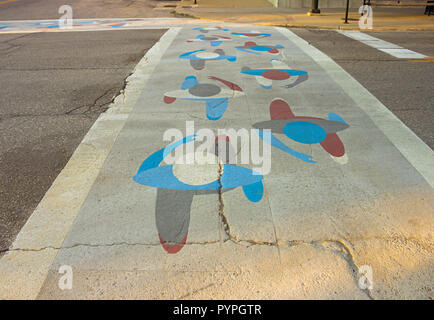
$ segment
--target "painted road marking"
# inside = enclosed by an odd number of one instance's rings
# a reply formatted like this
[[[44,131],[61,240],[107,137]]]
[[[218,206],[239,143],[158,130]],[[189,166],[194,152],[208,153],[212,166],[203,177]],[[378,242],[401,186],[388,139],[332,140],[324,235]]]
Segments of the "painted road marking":
[[[115,141],[126,121],[130,112],[139,98],[150,76],[163,55],[178,33],[181,28],[170,28],[160,39],[145,55],[135,68],[134,72],[128,79],[124,95],[119,95],[106,113],[100,115],[72,156],[65,167],[58,176],[20,232],[9,250],[0,260],[0,299],[16,298],[21,299],[32,299],[36,298],[54,260],[67,234]],[[76,186],[74,195],[69,192],[71,186]]]
[[[426,57],[422,60],[409,60],[412,62],[434,62],[434,57]]]
[[[195,19],[173,18],[121,18],[99,19],[74,19],[72,28],[59,28],[59,21],[55,19],[49,20],[24,20],[0,21],[0,34],[17,33],[51,32],[87,31],[127,30],[154,29],[158,29],[174,27],[179,27],[185,25],[208,23],[206,21],[202,21]]]
[[[399,59],[424,59],[425,55],[406,49],[400,46],[394,44],[371,36],[365,33],[359,31],[343,30],[336,30],[340,33],[355,40],[359,41],[369,46],[379,50]]]
[[[434,187],[434,172],[433,168],[434,158],[434,151],[428,146],[398,118],[374,96],[341,67],[329,57],[293,33],[288,29],[280,28],[280,31],[302,48],[306,53],[315,59],[346,92],[359,106],[363,110],[367,113],[376,125],[387,137],[412,165],[424,178],[428,182],[433,189]],[[355,36],[363,39],[367,39],[368,35],[357,32]]]

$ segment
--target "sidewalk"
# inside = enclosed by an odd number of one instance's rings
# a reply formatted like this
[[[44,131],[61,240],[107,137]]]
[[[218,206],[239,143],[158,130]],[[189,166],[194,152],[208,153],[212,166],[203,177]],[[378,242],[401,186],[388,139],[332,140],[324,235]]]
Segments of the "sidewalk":
[[[358,20],[360,17],[359,13],[354,9],[350,11],[348,24],[344,24],[345,9],[321,9],[321,16],[307,16],[307,9],[274,8],[267,0],[240,0],[236,1],[230,0],[198,0],[198,5],[195,6],[193,0],[183,0],[175,10],[178,15],[188,16],[205,20],[256,24],[263,25],[308,28],[335,29],[342,29],[346,30],[359,29]],[[429,17],[423,14],[425,8],[421,7],[416,8],[404,7],[395,8],[393,7],[373,7],[373,17],[374,31],[434,31],[434,16]]]

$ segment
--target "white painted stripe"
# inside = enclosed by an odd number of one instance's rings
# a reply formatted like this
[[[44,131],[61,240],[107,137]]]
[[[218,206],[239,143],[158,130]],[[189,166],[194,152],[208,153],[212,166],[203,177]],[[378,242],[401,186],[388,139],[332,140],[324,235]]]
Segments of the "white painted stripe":
[[[361,41],[378,40],[378,39],[369,35],[368,34],[357,31],[354,31],[350,32],[347,30],[337,30],[338,32],[343,34],[354,39],[354,40]]]
[[[72,24],[79,24],[83,22],[93,22],[91,25],[87,23],[69,28],[40,28],[40,26],[35,26],[35,24],[58,24],[58,19],[42,20],[20,20],[0,21],[0,26],[8,26],[4,29],[0,29],[0,34],[20,33],[53,32],[69,32],[86,31],[129,30],[152,29],[158,29],[174,27],[181,27],[185,25],[197,25],[210,23],[205,21],[196,19],[176,18],[169,17],[167,18],[122,18],[74,19]],[[122,22],[126,25],[119,27],[111,27],[109,24],[120,23]]]
[[[363,43],[368,45],[379,50],[387,48],[396,49],[403,49],[403,48],[399,46],[392,43],[388,42],[378,39],[379,40],[366,40],[362,41]]]
[[[168,20],[185,20],[182,18],[169,17],[166,17],[162,18],[88,18],[72,19],[75,21],[97,21],[118,20],[123,20],[127,21],[132,20],[139,20],[160,21],[161,19]],[[29,23],[50,22],[56,22],[59,20],[57,19],[43,19],[39,20],[6,20],[0,21],[0,24],[5,23]]]
[[[420,54],[410,50],[401,48],[383,48],[385,49],[380,49],[380,50],[393,56],[398,58],[407,59],[424,59],[425,57],[425,55]]]
[[[127,80],[127,85],[124,94],[117,97],[106,113],[101,114],[78,147],[65,167],[58,176],[20,232],[9,250],[0,260],[0,299],[32,299],[36,298],[45,280],[56,255],[73,223],[118,135],[142,92],[150,76],[159,62],[162,56],[179,32],[181,28],[170,28],[161,38],[146,54],[135,68],[134,72]]]
[[[340,33],[355,40],[359,41],[369,46],[377,49],[388,54],[393,56],[397,58],[408,59],[421,59],[425,58],[425,55],[409,50],[395,44],[376,38],[366,34],[359,31],[343,30],[336,30]]]
[[[121,18],[93,19],[78,19],[74,21],[95,21],[98,23],[94,25],[83,25],[69,29],[49,28],[35,28],[34,23],[38,23],[49,22],[56,23],[58,20],[22,20],[0,21],[0,25],[5,24],[11,25],[4,29],[0,29],[0,34],[17,34],[30,33],[53,32],[76,32],[99,31],[112,31],[131,30],[154,29],[158,29],[188,26],[209,25],[209,21],[197,19],[177,18],[172,18],[143,18],[137,19],[131,18],[125,19]],[[110,27],[105,24],[101,23],[109,20],[121,20],[127,23],[127,25],[120,27]],[[247,24],[233,23],[225,23],[225,26],[230,27],[245,27]],[[131,20],[139,20],[137,21],[129,21]]]
[[[288,29],[276,27],[279,31],[292,41],[302,50],[307,54],[327,72],[332,79],[342,87],[345,91],[355,102],[372,120],[375,124],[428,183],[434,189],[434,151],[428,146],[386,107],[374,96],[341,67],[329,57],[301,38],[296,35]]]

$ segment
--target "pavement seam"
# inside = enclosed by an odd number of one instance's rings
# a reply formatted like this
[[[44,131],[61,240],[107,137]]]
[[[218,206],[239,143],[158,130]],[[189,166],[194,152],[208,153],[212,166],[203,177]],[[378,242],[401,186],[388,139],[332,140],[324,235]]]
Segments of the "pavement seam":
[[[313,240],[309,241],[303,240],[289,240],[265,241],[253,239],[242,238],[232,235],[222,242],[230,242],[248,247],[255,245],[272,246],[283,248],[290,248],[299,245],[317,245],[323,243],[334,242],[338,242],[347,247],[349,246],[344,243],[351,241],[370,241],[377,240],[390,241],[394,242],[403,240],[406,242],[410,242],[419,246],[423,247],[427,246],[418,239],[414,239],[403,237],[383,237],[361,238],[354,238],[350,239],[344,238],[332,238]],[[36,252],[50,249],[57,250],[66,250],[81,246],[86,247],[101,247],[138,245],[139,246],[160,246],[160,242],[114,242],[110,243],[78,243],[68,246],[61,246],[57,247],[53,246],[47,246],[36,248],[25,247],[19,248],[19,247],[3,249],[0,252],[25,251],[31,251]],[[201,245],[218,244],[221,240],[212,240],[208,241],[187,241],[185,245]],[[426,250],[430,252],[431,248],[424,248]],[[349,253],[353,250],[348,249]]]
[[[340,238],[331,238],[308,241],[304,240],[279,240],[276,242],[263,241],[254,239],[245,239],[229,234],[227,239],[223,240],[223,243],[230,241],[234,244],[248,248],[256,245],[273,247],[289,249],[297,246],[306,245],[319,249],[335,253],[347,263],[349,272],[353,277],[356,285],[358,285],[358,274],[359,266],[356,262],[355,254],[353,252],[352,245],[348,239]],[[73,249],[79,247],[91,247],[95,248],[121,246],[148,246],[159,247],[160,243],[155,242],[155,243],[138,242],[134,243],[124,242],[117,242],[119,243],[95,244],[77,243],[71,246],[59,247],[48,246],[43,248],[16,248],[5,250],[3,251],[24,251],[63,250]],[[216,241],[188,242],[184,245],[206,245],[222,243],[221,239]],[[417,239],[411,239],[399,237],[390,237],[388,238],[379,238],[383,240],[395,241],[403,239],[407,241],[415,242],[416,244],[421,245],[420,241]],[[372,290],[359,288],[364,292],[369,299],[375,300]],[[377,237],[366,239],[355,239],[358,240],[376,240]]]

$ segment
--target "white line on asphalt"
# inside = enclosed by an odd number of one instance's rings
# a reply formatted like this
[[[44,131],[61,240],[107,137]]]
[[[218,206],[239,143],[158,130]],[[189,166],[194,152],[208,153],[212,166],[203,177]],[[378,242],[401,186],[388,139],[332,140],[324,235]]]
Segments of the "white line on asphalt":
[[[372,120],[375,124],[410,163],[424,178],[433,189],[434,187],[434,172],[433,168],[434,160],[434,151],[428,146],[386,107],[374,96],[341,67],[329,57],[301,38],[296,35],[288,29],[276,27],[279,31],[292,41],[298,46],[326,71],[334,81],[338,83],[344,90],[355,102]]]
[[[117,97],[107,112],[100,115],[75,151],[68,163],[58,176],[20,232],[9,250],[0,260],[0,299],[35,299],[46,278],[50,268],[63,242],[103,165],[119,133],[123,127],[130,113],[140,96],[150,76],[181,28],[170,28],[152,48],[148,51],[135,68],[134,72],[128,79],[124,94]]]
[[[20,20],[0,21],[0,27],[7,27],[0,30],[0,34],[32,33],[47,32],[66,32],[89,31],[105,31],[128,30],[155,29],[160,29],[194,24],[195,25],[209,23],[207,21],[195,19],[179,18],[168,17],[166,18],[111,18],[103,19],[99,18],[95,19],[74,19],[73,22],[74,25],[70,28],[58,28],[58,19],[44,20]],[[111,25],[117,23],[124,23],[124,25],[114,27]]]
[[[379,50],[393,56],[397,58],[406,59],[421,59],[425,58],[425,55],[409,50],[395,44],[373,37],[365,33],[359,31],[343,30],[336,30],[340,33],[355,40],[359,41],[369,46]]]

